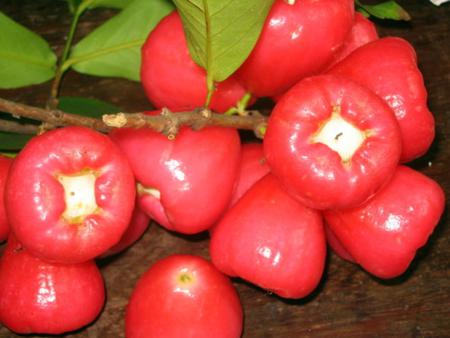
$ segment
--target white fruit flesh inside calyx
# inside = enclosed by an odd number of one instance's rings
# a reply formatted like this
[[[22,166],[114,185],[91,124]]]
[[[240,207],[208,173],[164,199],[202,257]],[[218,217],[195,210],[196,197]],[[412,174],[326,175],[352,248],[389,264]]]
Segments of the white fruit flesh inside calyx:
[[[355,153],[366,139],[366,133],[362,131],[349,122],[344,119],[336,110],[331,116],[312,137],[312,143],[322,143],[338,153],[341,158],[342,162],[349,162]]]
[[[80,223],[88,216],[94,213],[98,210],[98,206],[96,202],[95,189],[96,176],[92,171],[77,175],[58,175],[57,179],[60,182],[64,189],[64,198],[66,207],[62,216],[68,223]]]
[[[157,189],[152,187],[146,187],[144,186],[140,183],[138,183],[137,186],[137,190],[140,195],[147,194],[152,196],[159,200],[161,199],[161,195],[160,190]]]

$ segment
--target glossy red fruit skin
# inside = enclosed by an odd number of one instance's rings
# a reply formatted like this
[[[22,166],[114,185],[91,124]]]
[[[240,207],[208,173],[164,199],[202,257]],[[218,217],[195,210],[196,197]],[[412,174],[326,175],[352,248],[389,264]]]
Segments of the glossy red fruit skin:
[[[145,187],[158,189],[162,195],[159,199],[138,189],[140,207],[153,219],[160,224],[170,230],[188,234],[197,233],[208,229],[218,220],[229,204],[238,170],[240,151],[240,140],[236,129],[216,127],[210,127],[197,131],[184,127],[179,132],[174,140],[170,140],[160,133],[144,128],[138,130],[123,128],[111,132],[110,136],[126,154],[132,167],[138,183]]]
[[[341,258],[350,262],[355,262],[354,258],[351,255],[342,244],[330,228],[330,226],[329,225],[325,223],[324,226],[327,242],[327,243],[332,250],[337,255]]]
[[[295,198],[309,207],[322,210],[348,208],[361,204],[376,192],[392,175],[398,163],[401,150],[401,144],[399,128],[394,115],[390,108],[375,94],[353,82],[344,78],[324,75],[306,79],[300,82],[284,95],[275,107],[269,120],[264,140],[264,151],[272,173],[279,179],[284,189]],[[311,142],[312,136],[319,131],[322,125],[337,108],[342,118],[361,130],[370,131],[364,142],[353,155],[348,163],[344,163],[338,153],[324,144]]]
[[[238,177],[236,183],[236,185],[231,199],[230,206],[234,205],[247,190],[260,179],[270,172],[270,169],[265,158],[262,143],[244,143],[241,147],[241,154]]]
[[[276,96],[286,91],[297,82],[303,78],[317,73],[324,69],[332,59],[333,53],[341,47],[353,23],[354,3],[350,0],[308,0],[296,1],[295,5],[289,5],[286,1],[276,0],[267,18],[257,43],[249,57],[238,70],[236,75],[245,88],[258,97],[266,96],[271,97]]]
[[[359,208],[343,211],[328,211],[324,213],[326,221],[335,235],[357,263],[368,272],[380,278],[394,278],[405,272],[413,259],[417,250],[427,243],[428,238],[438,223],[445,207],[445,198],[443,190],[436,182],[422,174],[405,166],[399,166],[390,182],[370,200]]]
[[[10,158],[0,155],[0,242],[1,242],[7,239],[9,232],[9,225],[6,213],[4,198],[4,194],[6,182],[9,171],[12,161]]]
[[[394,111],[400,127],[402,138],[402,147],[401,162],[408,162],[424,154],[428,149],[434,139],[435,131],[434,117],[427,107],[427,93],[422,75],[417,65],[417,58],[414,48],[406,40],[395,37],[388,37],[374,41],[359,48],[329,70],[329,73],[346,77],[370,89],[382,98]]]
[[[237,338],[241,336],[243,319],[243,313],[238,294],[229,279],[218,271],[211,263],[200,257],[189,255],[173,255],[157,261],[139,280],[133,292],[126,310],[125,324],[127,338],[176,338],[180,337],[193,338]]]
[[[105,293],[103,280],[99,270],[93,261],[76,264],[54,264],[46,262],[29,254],[14,238],[10,237],[0,262],[0,322],[14,332],[21,334],[37,333],[44,334],[59,334],[79,329],[95,320],[101,311],[105,300]]]
[[[121,238],[120,241],[109,249],[100,257],[102,258],[117,254],[125,250],[134,244],[138,240],[140,239],[147,229],[151,220],[149,216],[139,207],[138,202],[136,202],[136,205],[132,215],[130,223]]]
[[[307,208],[284,192],[273,175],[268,174],[249,189],[241,198],[224,216],[212,233],[210,245],[210,253],[213,264],[221,271],[231,276],[238,276],[262,288],[285,298],[301,298],[311,293],[318,284],[322,276],[326,254],[326,244],[321,215],[317,211]]]
[[[5,197],[7,212],[11,227],[16,237],[32,254],[49,261],[63,263],[77,263],[89,260],[103,253],[120,240],[130,221],[135,199],[135,182],[133,174],[125,156],[120,150],[108,137],[88,128],[72,126],[53,130],[33,138],[23,149],[14,160],[6,186]],[[57,180],[57,174],[72,175],[91,169],[97,174],[95,182],[95,198],[99,211],[86,216],[80,223],[71,223],[62,217],[66,207],[63,185]]]
[[[206,79],[206,72],[191,59],[187,45],[180,16],[175,10],[163,19],[150,34],[142,47],[141,82],[150,101],[156,108],[166,107],[175,111],[187,111],[204,106],[207,94]],[[211,109],[218,112],[224,112],[235,105],[246,94],[245,90],[233,76],[218,84],[210,105]]]
[[[341,48],[334,54],[332,63],[328,66],[330,67],[342,60],[358,48],[368,43],[379,39],[379,37],[374,23],[360,13],[355,11],[354,21],[351,30],[349,34],[346,38]]]

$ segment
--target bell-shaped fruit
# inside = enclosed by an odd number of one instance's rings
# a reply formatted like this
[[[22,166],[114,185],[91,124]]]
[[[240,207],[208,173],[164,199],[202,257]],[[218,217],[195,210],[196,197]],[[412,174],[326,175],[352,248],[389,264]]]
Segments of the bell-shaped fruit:
[[[229,204],[238,169],[240,152],[240,143],[239,136],[236,130],[231,128],[209,127],[198,131],[194,131],[187,127],[182,127],[173,141],[160,133],[145,128],[135,129],[123,128],[115,130],[109,136],[120,146],[127,155],[138,182],[139,206],[153,219],[160,224],[170,230],[188,234],[197,233],[206,230],[214,224],[220,217]]]
[[[393,110],[400,126],[402,141],[402,147],[401,162],[408,162],[424,154],[430,146],[434,138],[435,132],[434,118],[427,106],[427,93],[422,75],[417,65],[416,54],[413,47],[404,39],[393,37],[389,37],[374,41],[359,48],[329,70],[329,73],[346,77],[373,91],[383,99]]]
[[[90,260],[103,253],[119,241],[130,221],[135,202],[135,180],[127,159],[117,146],[106,136],[88,128],[72,126],[53,130],[33,138],[23,149],[15,159],[11,168],[5,191],[5,199],[9,223],[16,237],[30,253],[48,261],[64,263],[76,263]]]
[[[330,67],[342,60],[351,53],[358,48],[370,42],[378,39],[379,37],[374,23],[360,13],[355,11],[354,21],[350,32],[346,38],[341,48],[334,54],[332,64],[328,66]]]
[[[327,75],[304,79],[285,94],[276,105],[269,119],[267,130],[264,140],[264,148],[266,157],[272,172],[280,181],[284,189],[294,197],[309,207],[317,209],[336,209],[349,208],[362,203],[375,193],[392,175],[398,163],[401,150],[401,143],[399,127],[393,112],[385,102],[369,90],[345,78]]]
[[[443,190],[435,181],[416,171],[405,166],[399,166],[389,183],[372,198],[363,205],[353,209],[337,211],[328,211],[324,213],[326,221],[332,232],[355,261],[372,274],[381,278],[392,278],[401,275],[409,266],[419,248],[425,245],[430,235],[438,223],[445,206],[445,198]]]
[[[14,332],[21,334],[60,334],[79,329],[94,321],[101,311],[105,300],[105,292],[104,283],[99,270],[93,261],[89,261],[77,264],[55,264],[44,261],[32,255],[18,242],[10,236],[7,246],[0,261],[0,322]]]
[[[333,55],[342,45],[353,24],[354,0],[298,0],[292,5],[284,0],[276,0],[267,18],[260,36],[253,50],[236,74],[244,87],[257,97],[267,96],[271,97],[276,96],[286,91],[301,79],[318,73],[331,62]]]
[[[168,108],[175,111],[189,111],[204,106],[207,97],[206,76],[205,70],[196,64],[192,59],[189,53],[181,20],[179,15],[175,10],[162,20],[149,35],[142,48],[141,81],[148,98],[155,108]],[[236,106],[237,102],[246,94],[245,90],[233,76],[218,84],[211,101],[210,108],[218,112],[225,112],[230,108]]]
[[[285,193],[274,176],[268,174],[249,189],[224,216],[212,233],[210,248],[210,255],[215,266],[223,272],[231,276],[238,276],[264,289],[286,298],[299,298],[304,297],[313,291],[320,281],[323,272],[326,254],[326,244],[321,215],[318,211],[305,207]]]
[[[125,324],[127,338],[177,338],[181,337],[190,338],[239,338],[242,332],[243,314],[242,309],[238,295],[229,279],[217,270],[211,263],[200,257],[189,255],[173,255],[157,261],[139,280],[133,292],[126,310]]]

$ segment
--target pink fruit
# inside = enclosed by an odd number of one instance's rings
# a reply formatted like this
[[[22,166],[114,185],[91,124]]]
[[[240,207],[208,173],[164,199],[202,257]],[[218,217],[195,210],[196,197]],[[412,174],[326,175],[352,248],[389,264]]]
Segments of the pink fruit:
[[[241,198],[224,216],[213,231],[210,246],[211,259],[216,267],[223,272],[231,276],[238,276],[282,297],[291,298],[299,298],[304,297],[314,290],[321,278],[324,267],[326,252],[326,244],[321,215],[316,211],[308,208],[293,199],[283,191],[274,176],[268,174],[249,189]]]
[[[105,298],[105,293],[103,280],[99,270],[93,261],[76,264],[54,264],[43,261],[33,256],[11,236],[0,262],[0,322],[14,332],[21,334],[37,333],[42,334],[60,334],[78,329],[92,322],[99,314],[103,306]]]
[[[11,227],[16,237],[30,253],[48,261],[64,263],[76,263],[89,260],[103,253],[119,241],[128,226],[134,206],[135,192],[135,182],[133,174],[125,156],[115,144],[106,136],[85,127],[65,127],[47,132],[34,138],[28,143],[14,160],[6,186],[5,197],[7,212]]]
[[[345,78],[326,75],[308,78],[300,82],[285,94],[276,105],[269,119],[267,130],[264,139],[264,149],[271,171],[280,181],[284,189],[299,201],[312,208],[319,209],[336,209],[349,208],[362,203],[375,193],[392,176],[398,163],[401,150],[401,143],[399,127],[392,110],[376,95],[367,89]]]
[[[4,192],[7,178],[12,161],[12,159],[0,155],[0,242],[6,240],[8,236],[9,232],[9,226],[7,217],[6,212],[4,200]]]
[[[149,225],[150,219],[147,214],[142,211],[138,205],[138,203],[136,203],[135,209],[134,209],[130,223],[125,232],[122,236],[119,242],[112,247],[100,257],[103,257],[114,255],[123,251],[128,248],[138,240],[144,233],[147,229]]]
[[[381,278],[391,278],[399,276],[407,269],[414,257],[417,250],[427,242],[428,238],[438,223],[445,206],[445,199],[443,190],[436,182],[420,173],[404,166],[399,166],[389,183],[371,199],[361,206],[350,210],[334,211],[328,211],[324,213],[326,220],[331,230],[345,249],[353,258],[355,262],[359,264],[370,273]]]
[[[139,280],[130,299],[126,312],[126,338],[176,338],[180,337],[191,338],[240,338],[242,330],[243,314],[238,295],[230,281],[216,269],[211,263],[200,257],[188,255],[173,255],[157,261]]]
[[[240,142],[237,130],[217,127],[209,127],[196,132],[184,126],[179,132],[174,140],[170,140],[165,136],[149,129],[143,128],[137,130],[121,128],[112,132],[110,136],[123,150],[127,155],[138,182],[139,206],[153,219],[170,230],[191,234],[206,230],[214,224],[220,217],[229,204],[238,169],[240,152]]]
[[[329,67],[337,63],[342,60],[351,53],[358,48],[370,42],[379,39],[378,34],[374,23],[364,16],[358,12],[355,12],[354,22],[352,26],[351,30],[349,34],[346,38],[342,46],[334,55],[332,63]]]
[[[434,139],[435,131],[434,117],[427,107],[427,94],[422,75],[417,66],[416,54],[413,48],[407,41],[400,38],[390,37],[374,41],[359,48],[328,71],[332,74],[346,77],[371,90],[381,97],[393,110],[400,126],[402,141],[402,147],[401,162],[408,162],[424,154],[428,149]]]
[[[238,78],[245,88],[258,97],[266,96],[273,97],[286,91],[297,82],[303,78],[317,73],[324,69],[332,59],[334,52],[341,47],[353,24],[354,4],[353,0],[306,0],[296,1],[293,6],[282,0],[276,0],[266,20],[263,30],[253,51],[237,72]]]
[[[175,111],[189,111],[205,105],[207,93],[206,80],[206,71],[195,63],[189,54],[181,20],[179,15],[175,10],[162,20],[150,34],[142,48],[141,81],[150,102],[157,108],[168,108]],[[211,101],[210,108],[218,112],[224,112],[233,107],[246,94],[245,90],[233,76],[218,84]]]
[[[234,205],[249,188],[260,179],[269,173],[270,169],[264,156],[263,147],[261,143],[243,143],[241,149],[241,154],[238,177],[231,201],[230,205]]]

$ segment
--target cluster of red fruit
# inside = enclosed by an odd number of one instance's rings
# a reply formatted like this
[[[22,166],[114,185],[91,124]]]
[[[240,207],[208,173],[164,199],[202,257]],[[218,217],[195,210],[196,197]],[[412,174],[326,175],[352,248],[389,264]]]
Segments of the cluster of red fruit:
[[[173,141],[150,129],[116,129],[108,137],[86,128],[68,127],[50,131],[30,141],[10,166],[10,160],[0,158],[0,189],[5,191],[5,210],[0,210],[1,234],[6,239],[9,224],[12,230],[0,264],[0,322],[18,333],[58,333],[76,329],[94,320],[101,310],[104,300],[104,285],[93,259],[120,251],[135,241],[145,231],[150,217],[168,230],[189,234],[209,230],[211,235],[210,252],[213,265],[200,257],[177,255],[156,262],[139,281],[127,307],[126,320],[126,337],[240,337],[242,330],[242,311],[238,296],[231,283],[222,273],[247,280],[282,297],[299,298],[308,295],[317,285],[323,273],[327,241],[337,254],[381,278],[392,278],[403,273],[438,222],[444,207],[444,194],[437,183],[402,164],[425,154],[434,137],[434,120],[426,105],[426,92],[414,51],[409,43],[399,38],[379,38],[372,23],[353,11],[353,0],[299,0],[293,5],[276,0],[255,48],[240,69],[228,79],[218,85],[210,107],[219,113],[228,110],[248,91],[255,97],[273,97],[277,102],[270,117],[263,144],[242,144],[236,129],[210,127],[197,131],[182,127]],[[162,20],[149,36],[142,50],[142,82],[150,100],[156,108],[167,107],[174,111],[186,111],[202,106],[207,96],[205,71],[190,60],[180,16],[175,12]]]

